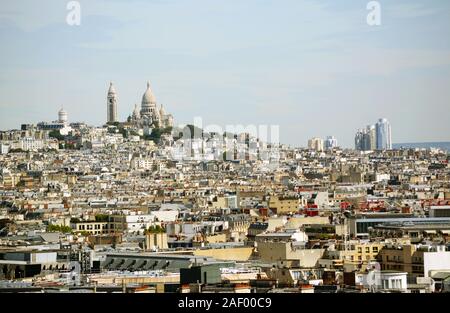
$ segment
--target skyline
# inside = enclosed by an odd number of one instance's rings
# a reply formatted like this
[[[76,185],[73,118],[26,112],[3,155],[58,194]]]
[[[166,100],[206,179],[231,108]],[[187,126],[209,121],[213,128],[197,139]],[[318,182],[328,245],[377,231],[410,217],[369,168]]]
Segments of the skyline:
[[[125,120],[112,119],[110,111],[110,99],[111,89],[114,94],[114,98],[116,94],[113,86],[113,82],[110,81],[106,99],[107,100],[107,104],[106,115],[107,113],[106,121],[103,125],[107,123],[114,122],[124,122]],[[68,113],[62,105],[58,113],[58,119],[51,119],[40,121],[42,123],[52,122],[56,122],[61,121],[61,114],[64,114],[64,118],[66,122],[71,123],[79,123],[77,122],[85,123],[84,120],[76,120],[68,121]],[[317,137],[309,138],[307,144],[303,145],[297,145],[297,147],[305,147],[310,145],[310,141],[314,139],[319,138],[325,141],[330,139],[337,140],[336,136],[328,135],[323,138]],[[396,145],[403,144],[412,144],[443,143],[445,144],[450,142],[444,141],[439,142],[435,141],[430,141],[426,142],[414,142],[402,143],[398,142],[392,144]],[[222,126],[218,125],[199,125],[200,128],[205,127],[202,129],[206,130],[211,127],[215,129]],[[381,120],[388,121],[384,118],[380,118],[376,123],[371,123],[366,127],[376,127]],[[199,122],[202,123],[201,118],[198,120],[199,117],[195,117],[194,120],[191,124],[197,126],[195,123]],[[186,124],[178,124],[174,126],[183,127],[191,123]],[[141,105],[135,104],[134,110],[142,106]],[[133,114],[129,114],[127,118],[131,118],[134,113],[133,110]],[[358,133],[364,130],[360,128],[356,131]],[[350,147],[344,147],[338,144],[339,145],[334,145],[338,147],[348,148]],[[19,129],[19,127],[7,129],[10,130]],[[101,125],[91,125],[89,126],[101,127]],[[251,125],[241,125],[245,128]],[[0,131],[8,131],[5,129],[0,129]],[[22,123],[23,124],[36,124],[34,123],[27,123]],[[149,82],[147,82],[147,90],[149,86]],[[280,142],[281,145],[286,143]],[[117,111],[117,107],[113,110]],[[225,133],[228,131],[224,130],[223,132]],[[236,134],[240,134],[239,130]],[[349,148],[355,148],[354,146]],[[117,113],[116,111],[113,115]],[[228,125],[234,127],[233,125]]]
[[[147,79],[151,83],[158,102],[174,114],[176,124],[187,124],[200,115],[206,124],[280,124],[280,142],[303,147],[309,138],[334,135],[343,147],[353,147],[354,134],[358,128],[384,116],[393,125],[393,143],[449,141],[450,125],[446,123],[445,114],[434,114],[432,120],[423,117],[448,109],[450,74],[449,4],[441,1],[399,1],[394,4],[382,1],[382,25],[370,27],[366,22],[366,1],[344,1],[338,5],[328,1],[262,1],[220,1],[213,4],[203,1],[134,1],[132,6],[122,1],[81,1],[82,17],[80,26],[69,26],[65,23],[67,2],[45,1],[39,5],[26,0],[4,4],[0,12],[0,38],[7,43],[0,54],[0,112],[1,129],[19,128],[21,124],[52,120],[63,105],[71,121],[84,121],[93,125],[103,125],[107,111],[105,102],[109,81],[114,82],[118,96],[118,119],[124,121],[144,92]]]
[[[351,294],[355,299],[373,294],[423,296],[450,293],[450,89],[450,2],[440,0],[45,0],[18,0],[0,5],[0,294],[51,294],[146,294],[166,310],[211,311],[242,310],[282,312],[283,303],[291,311],[297,298],[300,309],[309,293],[321,296]],[[324,300],[334,309],[351,305]],[[109,299],[106,304],[119,308]]]

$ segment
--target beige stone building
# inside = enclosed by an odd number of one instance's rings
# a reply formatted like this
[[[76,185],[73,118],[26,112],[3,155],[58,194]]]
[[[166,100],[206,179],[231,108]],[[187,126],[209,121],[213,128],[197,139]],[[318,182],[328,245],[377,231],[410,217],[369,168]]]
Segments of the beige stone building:
[[[450,270],[450,251],[446,251],[444,246],[431,246],[409,245],[404,245],[400,246],[392,245],[383,248],[380,252],[378,258],[382,270],[393,270],[407,272],[412,277],[428,277],[431,270]]]
[[[109,233],[108,224],[108,222],[107,222],[85,221],[87,222],[82,222],[74,223],[72,227],[74,230],[74,232],[82,233],[84,232],[88,233],[92,235],[102,234],[106,234]]]
[[[322,259],[325,249],[308,249],[298,248],[294,246],[292,242],[258,242],[256,251],[255,255],[260,259],[265,262],[295,261],[291,264],[300,267],[315,267],[321,257]]]
[[[248,261],[252,256],[254,248],[252,247],[236,247],[238,248],[204,249],[200,249],[194,250],[194,256],[204,256],[211,257],[218,260],[241,261]]]
[[[145,236],[145,246],[146,250],[161,250],[168,249],[168,241],[167,234],[165,233],[156,233],[148,232]]]
[[[271,196],[269,200],[269,209],[273,211],[274,213],[279,214],[284,214],[297,212],[299,209],[300,201],[298,198],[292,197],[283,197]]]

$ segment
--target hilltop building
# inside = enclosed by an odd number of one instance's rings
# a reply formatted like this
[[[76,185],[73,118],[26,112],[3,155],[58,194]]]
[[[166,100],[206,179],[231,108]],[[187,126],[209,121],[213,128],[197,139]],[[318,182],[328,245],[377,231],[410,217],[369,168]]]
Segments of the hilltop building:
[[[107,122],[109,123],[113,123],[118,121],[117,114],[117,95],[114,87],[112,82],[110,82],[110,85],[107,96]]]
[[[158,107],[156,99],[150,86],[150,82],[147,82],[147,88],[143,94],[140,109],[136,103],[134,109],[128,118],[127,122],[131,124],[134,128],[143,129],[145,134],[150,134],[152,129],[173,127],[173,118],[172,114],[167,114],[163,106]],[[110,85],[107,96],[107,123],[114,123],[118,121],[117,114],[117,94],[112,83]]]

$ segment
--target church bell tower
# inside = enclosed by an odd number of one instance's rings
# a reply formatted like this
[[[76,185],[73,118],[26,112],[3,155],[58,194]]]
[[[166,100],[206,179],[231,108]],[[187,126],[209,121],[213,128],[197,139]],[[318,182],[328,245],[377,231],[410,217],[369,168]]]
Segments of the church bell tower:
[[[107,122],[110,123],[117,122],[117,96],[112,82],[110,82],[110,85],[107,96]]]

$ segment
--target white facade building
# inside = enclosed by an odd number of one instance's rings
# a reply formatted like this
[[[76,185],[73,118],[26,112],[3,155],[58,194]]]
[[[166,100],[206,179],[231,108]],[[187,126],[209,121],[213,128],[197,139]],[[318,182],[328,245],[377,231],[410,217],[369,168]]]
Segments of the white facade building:
[[[406,292],[407,288],[407,272],[385,271],[376,270],[372,270],[367,273],[358,273],[355,278],[355,282],[357,285],[361,285],[373,292],[381,290],[389,291],[399,291]]]
[[[141,214],[137,215],[126,215],[125,219],[127,226],[127,231],[133,233],[139,232],[143,230],[144,228],[147,229],[151,226],[155,218],[153,215],[149,214]]]
[[[68,114],[62,107],[60,111],[58,111],[58,122],[62,123],[67,125],[68,121]]]
[[[430,271],[437,270],[450,270],[450,251],[446,251],[445,246],[436,246],[435,251],[424,252],[423,258],[424,266],[424,277],[429,277]]]
[[[130,167],[133,169],[138,170],[142,169],[143,170],[151,170],[153,167],[154,162],[153,160],[139,157],[133,157],[131,161],[130,162]]]
[[[8,153],[10,149],[10,145],[8,144],[0,143],[0,154],[6,154]]]

